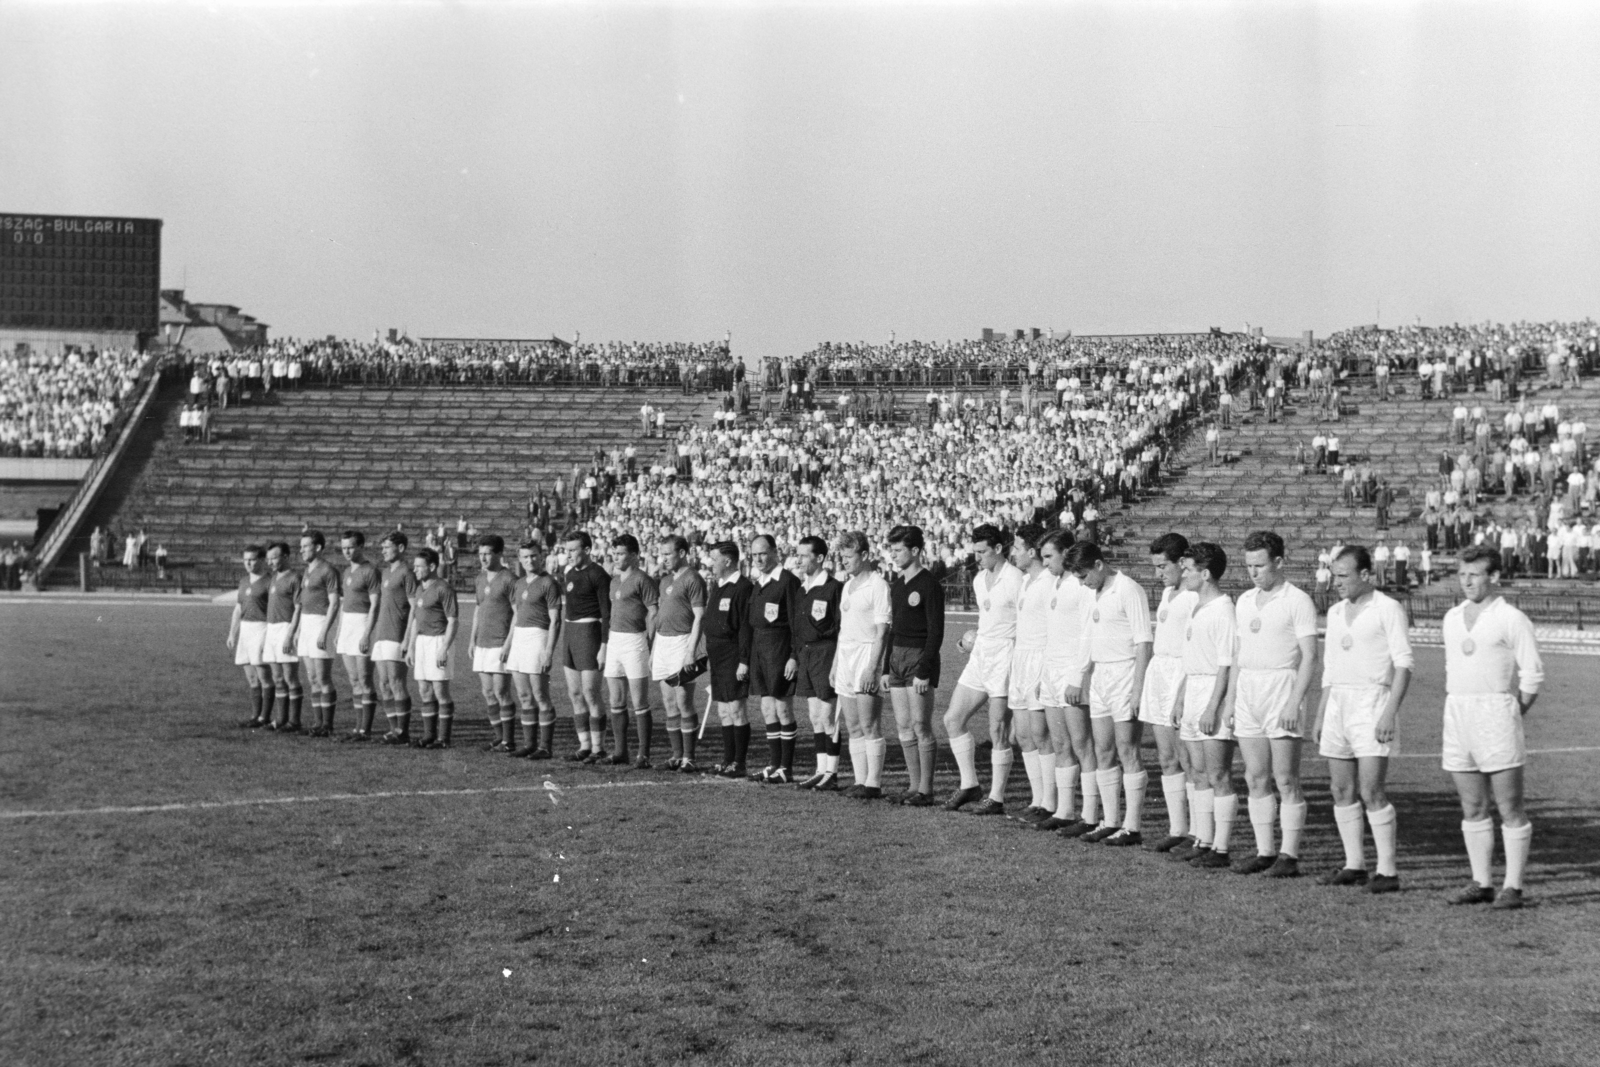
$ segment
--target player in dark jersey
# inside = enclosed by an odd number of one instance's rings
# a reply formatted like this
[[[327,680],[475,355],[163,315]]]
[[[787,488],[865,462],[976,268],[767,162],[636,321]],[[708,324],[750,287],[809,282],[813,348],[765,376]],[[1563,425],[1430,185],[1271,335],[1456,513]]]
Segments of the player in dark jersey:
[[[382,563],[377,618],[372,632],[371,651],[379,693],[389,727],[381,741],[391,745],[409,745],[411,702],[405,657],[405,645],[409,626],[411,597],[415,594],[417,582],[410,562],[406,557],[408,540],[405,534],[396,531],[387,535],[381,544]]]
[[[243,565],[246,572],[239,584],[226,647],[235,653],[235,663],[243,668],[250,699],[252,717],[239,723],[242,728],[259,728],[268,724],[273,716],[270,695],[273,691],[272,673],[264,659],[268,602],[271,579],[266,570],[265,551],[261,546],[252,544],[243,549]]]
[[[296,651],[306,668],[315,720],[308,736],[330,738],[337,695],[332,672],[336,643],[333,632],[338,616],[343,587],[339,573],[324,557],[326,539],[320,530],[309,530],[299,538],[300,557],[306,568],[302,576],[292,627],[296,636]]]
[[[815,767],[813,775],[798,783],[799,788],[835,791],[840,747],[837,695],[831,681],[840,627],[840,594],[843,584],[824,568],[829,546],[822,538],[813,535],[801,538],[797,550],[800,572],[800,589],[792,629],[798,696],[806,699],[815,745]]]
[[[605,661],[610,624],[610,576],[590,558],[593,541],[588,533],[579,529],[569,535],[564,545],[568,564],[561,576],[563,595],[561,660],[573,713],[579,749],[567,757],[568,761],[594,763],[604,758],[603,738],[606,721],[601,676]]]
[[[792,648],[791,624],[799,590],[799,579],[784,567],[773,536],[758,533],[751,541],[751,582],[753,586],[749,608],[749,624],[753,637],[748,661],[740,665],[741,677],[749,677],[751,694],[760,698],[769,750],[769,762],[764,769],[751,775],[751,780],[770,784],[791,784],[793,759],[797,732],[789,698],[793,692],[797,667]]]
[[[411,615],[406,644],[406,656],[417,682],[421,701],[424,732],[414,747],[438,749],[451,747],[454,704],[448,685],[452,678],[451,650],[458,626],[458,608],[456,595],[451,584],[439,577],[439,553],[425,547],[414,554],[412,563],[417,586],[411,602]]]
[[[511,672],[516,693],[523,736],[513,755],[534,759],[552,759],[555,710],[550,697],[549,674],[562,627],[561,584],[544,569],[544,550],[540,540],[525,541],[518,551],[522,575],[513,587],[513,623],[501,656]]]
[[[349,562],[344,577],[336,649],[351,685],[353,702],[358,712],[357,726],[339,740],[361,742],[369,741],[376,705],[371,656],[371,634],[376,624],[381,578],[377,569],[364,555],[365,534],[358,530],[346,530],[341,536],[341,552]]]
[[[661,538],[658,545],[659,587],[656,633],[652,648],[651,676],[658,681],[665,711],[667,736],[673,754],[666,768],[692,773],[699,771],[694,762],[697,724],[694,700],[695,678],[701,668],[697,659],[707,602],[707,585],[689,561],[689,544],[683,537],[671,533]]]
[[[290,567],[291,551],[287,542],[276,542],[267,547],[267,562],[271,579],[268,604],[268,624],[263,657],[270,666],[276,699],[280,710],[268,727],[275,731],[288,734],[302,733],[301,718],[302,689],[295,647],[294,623],[297,612],[301,576]]]
[[[746,718],[745,701],[748,694],[747,666],[751,653],[752,637],[748,622],[752,583],[739,573],[739,550],[736,542],[728,541],[713,545],[709,553],[712,576],[704,622],[711,695],[720,721],[723,752],[722,762],[713,768],[713,772],[727,778],[744,778],[751,730]]]
[[[940,653],[944,631],[944,598],[941,576],[923,564],[924,534],[916,525],[896,525],[888,535],[890,560],[896,572],[890,577],[891,622],[889,647],[882,684],[889,694],[896,720],[898,737],[908,772],[907,791],[891,797],[891,801],[911,806],[928,806],[935,803],[932,793],[937,746],[933,729],[934,696],[940,680]]]
[[[613,569],[609,590],[611,599],[609,639],[603,673],[606,678],[615,746],[609,762],[616,765],[628,764],[627,726],[630,710],[637,724],[639,753],[635,768],[648,770],[652,724],[649,707],[650,645],[655,629],[658,598],[657,583],[639,567],[639,544],[631,534],[620,534],[610,543]]]
[[[504,650],[510,637],[513,610],[512,591],[515,580],[503,563],[504,540],[499,535],[485,534],[477,538],[478,573],[475,579],[475,609],[471,634],[473,665],[488,713],[492,738],[487,750],[513,753],[513,729],[516,713],[511,675],[505,664]]]

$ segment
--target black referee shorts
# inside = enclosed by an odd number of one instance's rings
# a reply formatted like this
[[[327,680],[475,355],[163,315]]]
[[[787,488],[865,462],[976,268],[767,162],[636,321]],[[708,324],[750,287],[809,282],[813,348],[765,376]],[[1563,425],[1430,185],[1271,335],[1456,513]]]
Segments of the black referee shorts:
[[[830,679],[836,651],[836,642],[826,641],[802,647],[795,652],[797,667],[795,681],[795,695],[804,698],[811,698],[832,702],[837,698]]]
[[[739,648],[737,640],[718,640],[708,635],[706,641],[709,679],[712,701],[722,703],[742,701],[748,696],[749,689],[748,680],[739,680],[736,675],[739,664]]]
[[[756,630],[753,642],[749,674],[750,695],[758,697],[771,697],[786,700],[794,691],[794,679],[784,678],[784,669],[791,655],[790,636],[787,630]]]

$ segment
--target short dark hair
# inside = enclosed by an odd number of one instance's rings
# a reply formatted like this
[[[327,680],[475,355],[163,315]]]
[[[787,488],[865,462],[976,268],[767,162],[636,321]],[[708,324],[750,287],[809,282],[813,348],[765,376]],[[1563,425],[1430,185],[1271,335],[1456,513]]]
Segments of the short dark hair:
[[[731,539],[714,543],[710,547],[710,551],[719,553],[726,557],[731,563],[738,563],[741,554],[737,543]]]
[[[892,527],[887,538],[889,544],[901,544],[910,549],[920,550],[925,548],[925,541],[923,531],[919,526],[907,524],[900,524]]]
[[[341,540],[347,540],[354,541],[358,547],[365,545],[365,535],[361,530],[350,529],[344,531],[341,536]]]
[[[1066,568],[1074,573],[1090,571],[1097,564],[1103,561],[1104,555],[1099,546],[1093,542],[1081,541],[1071,545],[1066,554]]]
[[[1342,548],[1340,552],[1334,557],[1335,562],[1340,559],[1351,558],[1358,572],[1370,572],[1372,568],[1372,561],[1370,553],[1366,547],[1358,545],[1350,545]]]
[[[690,547],[687,539],[678,534],[672,534],[668,533],[661,536],[658,540],[659,544],[671,546],[675,551],[688,553]]]
[[[563,543],[570,543],[577,542],[586,550],[592,550],[593,544],[591,536],[585,531],[580,529],[567,532],[563,539]]]
[[[243,555],[248,556],[257,556],[265,558],[265,550],[262,545],[255,543],[244,545],[243,551]]]
[[[992,524],[982,524],[973,529],[969,540],[975,543],[981,542],[989,544],[992,548],[1003,548],[1009,545],[1009,541],[1001,529]]]
[[[478,537],[476,543],[478,548],[488,548],[493,552],[497,554],[503,553],[504,549],[504,540],[500,535],[494,534],[483,534]]]
[[[388,533],[385,537],[384,541],[395,545],[399,548],[403,549],[407,547],[409,543],[407,535],[399,530]]]
[[[319,529],[310,529],[302,532],[299,538],[303,540],[308,539],[312,541],[313,545],[319,548],[324,548],[326,544],[326,540],[324,535]]]
[[[807,535],[799,540],[798,544],[811,550],[813,554],[819,558],[826,558],[829,550],[827,543],[824,539],[816,535]]]
[[[639,555],[640,547],[636,538],[632,534],[622,533],[614,537],[611,542],[611,547],[620,547],[632,555]]]
[[[519,550],[525,550],[534,551],[542,554],[546,551],[543,541],[537,538],[531,538],[520,543]]]
[[[1014,532],[1014,540],[1021,540],[1031,550],[1037,553],[1040,545],[1040,541],[1045,532],[1043,527],[1037,524],[1029,523],[1021,526]]]
[[[1254,531],[1246,537],[1243,548],[1246,552],[1263,550],[1267,551],[1270,559],[1279,560],[1285,558],[1285,544],[1283,538],[1274,531]]]
[[[1046,545],[1053,545],[1064,557],[1075,542],[1074,533],[1068,528],[1056,528],[1043,534],[1039,541],[1038,548],[1041,552]]]
[[[1227,568],[1227,555],[1221,546],[1212,542],[1199,542],[1190,545],[1181,558],[1191,559],[1197,569],[1207,572],[1214,581],[1220,581]]]
[[[1482,561],[1488,563],[1487,574],[1497,574],[1501,569],[1501,559],[1498,551],[1485,544],[1474,544],[1462,550],[1458,558],[1458,564],[1463,565]]]
[[[413,559],[421,559],[427,562],[430,566],[437,567],[440,560],[439,553],[433,549],[428,547],[424,547],[417,550],[413,555]]]
[[[1190,544],[1185,536],[1174,532],[1169,532],[1158,537],[1151,542],[1149,552],[1151,556],[1160,555],[1164,557],[1170,562],[1176,562],[1183,558],[1190,548]]]
[[[269,553],[273,550],[277,550],[282,555],[286,557],[293,554],[289,544],[283,541],[276,541],[268,544],[266,548]]]

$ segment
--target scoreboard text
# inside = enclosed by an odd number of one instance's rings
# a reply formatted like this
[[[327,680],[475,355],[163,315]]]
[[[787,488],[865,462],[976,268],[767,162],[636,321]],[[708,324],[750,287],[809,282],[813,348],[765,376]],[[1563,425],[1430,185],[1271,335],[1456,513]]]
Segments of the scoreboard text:
[[[154,334],[158,328],[161,220],[70,216],[0,214],[0,328],[133,331]]]

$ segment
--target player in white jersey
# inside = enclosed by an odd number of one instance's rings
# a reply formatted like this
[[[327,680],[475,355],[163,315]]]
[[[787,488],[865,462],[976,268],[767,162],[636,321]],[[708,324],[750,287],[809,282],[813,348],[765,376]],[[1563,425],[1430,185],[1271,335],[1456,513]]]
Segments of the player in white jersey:
[[[1299,774],[1305,699],[1314,678],[1317,637],[1317,611],[1310,596],[1284,578],[1285,544],[1274,531],[1255,531],[1244,542],[1246,567],[1254,586],[1237,600],[1238,647],[1233,668],[1232,726],[1244,763],[1248,792],[1247,808],[1257,844],[1257,856],[1236,860],[1233,870],[1244,875],[1265,871],[1272,877],[1298,876],[1299,839],[1307,814]],[[1281,818],[1282,846],[1274,842],[1275,822]]]
[[[1314,734],[1319,740],[1319,752],[1328,759],[1335,817],[1345,852],[1345,866],[1320,878],[1322,885],[1366,885],[1374,893],[1395,892],[1399,887],[1396,859],[1396,814],[1384,791],[1388,759],[1398,751],[1398,714],[1414,665],[1404,608],[1373,586],[1370,554],[1363,546],[1343,546],[1332,562],[1333,584],[1342,599],[1328,610],[1321,694]],[[1363,852],[1363,804],[1377,852],[1376,870],[1369,882]]]
[[[1232,786],[1234,744],[1230,725],[1232,696],[1230,685],[1236,638],[1235,605],[1218,587],[1227,565],[1225,551],[1213,542],[1193,543],[1181,558],[1183,588],[1197,596],[1184,634],[1180,737],[1188,748],[1190,765],[1198,769],[1200,779],[1191,805],[1195,845],[1170,854],[1199,868],[1226,868],[1237,799]]]
[[[1497,910],[1523,907],[1522,876],[1530,850],[1532,831],[1523,800],[1523,767],[1526,757],[1522,720],[1536,700],[1545,674],[1532,625],[1527,616],[1498,595],[1499,555],[1492,547],[1475,545],[1461,552],[1458,575],[1465,601],[1445,614],[1442,633],[1446,652],[1447,690],[1443,728],[1443,768],[1452,775],[1462,803],[1462,828],[1474,882],[1451,898],[1456,905],[1492,902]],[[1501,891],[1495,896],[1492,879],[1494,836],[1492,806],[1500,810],[1507,869]]]
[[[1139,712],[1140,721],[1151,726],[1156,739],[1163,794],[1169,818],[1168,834],[1147,847],[1156,852],[1167,852],[1188,844],[1190,798],[1203,784],[1203,768],[1191,769],[1187,749],[1180,739],[1181,710],[1177,702],[1184,678],[1183,649],[1185,634],[1198,594],[1180,586],[1182,571],[1180,561],[1189,548],[1188,540],[1178,533],[1166,533],[1150,543],[1150,562],[1164,589],[1156,614],[1151,662],[1145,674]]]
[[[1050,818],[1034,825],[1037,830],[1058,832],[1065,836],[1080,836],[1097,828],[1099,795],[1094,773],[1096,767],[1088,701],[1091,664],[1089,649],[1089,626],[1094,597],[1067,568],[1066,555],[1074,541],[1070,531],[1059,529],[1046,533],[1039,543],[1039,554],[1049,576],[1050,592],[1044,675],[1040,698],[1045,706],[1044,716],[1054,763],[1056,806]],[[1083,804],[1080,818],[1076,801],[1081,780]]]
[[[1056,761],[1047,726],[1043,696],[1044,671],[1048,646],[1049,606],[1054,594],[1054,581],[1040,561],[1040,541],[1045,531],[1032,524],[1021,527],[1014,536],[1010,561],[1024,574],[1022,591],[1019,597],[1015,641],[1012,654],[1008,702],[1030,787],[1030,803],[1016,818],[1032,826],[1050,819],[1057,805],[1055,770]]]
[[[862,531],[850,531],[841,536],[834,545],[844,583],[839,598],[839,633],[830,678],[850,735],[849,753],[856,784],[845,795],[870,801],[882,797],[881,776],[887,745],[882,735],[879,690],[891,616],[889,584],[873,567],[869,542]]]
[[[1153,640],[1146,594],[1137,582],[1107,564],[1097,544],[1079,542],[1068,549],[1067,566],[1095,597],[1090,614],[1090,653],[1093,666],[1089,699],[1097,762],[1096,780],[1102,808],[1101,823],[1095,830],[1081,836],[1083,840],[1096,843],[1117,837],[1115,844],[1138,844],[1143,796],[1147,782],[1139,753],[1140,736],[1139,707]],[[1119,786],[1127,801],[1126,817],[1119,826]]]
[[[968,549],[979,565],[973,583],[979,610],[979,628],[963,633],[957,647],[970,654],[944,717],[944,724],[960,774],[960,786],[942,806],[952,812],[983,795],[977,777],[975,756],[977,744],[967,727],[978,710],[986,708],[992,749],[991,757],[992,783],[990,794],[973,812],[980,815],[1004,814],[1004,790],[1012,762],[1008,698],[1012,652],[1015,639],[1017,609],[1023,582],[1023,573],[1006,560],[1009,541],[994,525],[982,524],[973,530]]]

